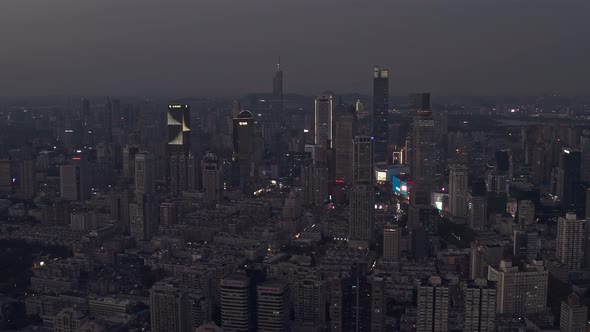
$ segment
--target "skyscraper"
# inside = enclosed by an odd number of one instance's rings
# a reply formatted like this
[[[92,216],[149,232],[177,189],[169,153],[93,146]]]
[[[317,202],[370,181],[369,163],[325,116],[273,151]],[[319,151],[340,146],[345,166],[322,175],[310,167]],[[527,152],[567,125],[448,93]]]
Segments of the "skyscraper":
[[[423,282],[418,288],[417,313],[417,325],[416,327],[418,332],[427,332],[425,331],[439,332],[448,331],[449,301],[449,287],[443,284],[443,280],[439,276],[434,276]]]
[[[277,281],[268,281],[256,286],[257,296],[256,302],[257,304],[257,330],[262,331],[275,332],[288,331],[290,326],[290,307],[289,288],[287,284]]]
[[[217,156],[209,152],[203,159],[202,163],[202,167],[203,189],[205,199],[209,201],[214,201],[219,202],[221,199],[223,189],[221,175],[221,170],[219,162]]]
[[[241,111],[237,117],[233,119],[233,153],[239,164],[240,172],[240,180],[241,186],[244,186],[246,180],[251,175],[253,158],[252,155],[254,151],[253,145],[254,141],[254,120],[251,112],[247,111]]]
[[[375,138],[375,155],[376,161],[387,161],[388,128],[389,86],[389,69],[380,69],[378,66],[374,66],[373,71],[373,135]]]
[[[315,115],[314,119],[315,137],[315,145],[321,145],[325,150],[331,146],[333,138],[333,99],[331,95],[321,95],[315,97]]]
[[[225,331],[232,332],[248,332],[251,330],[250,315],[250,280],[244,275],[235,274],[228,276],[221,280],[220,284],[221,296],[221,324]]]
[[[436,129],[436,122],[429,107],[430,94],[419,94],[421,102],[416,103],[415,107],[420,107],[415,109],[415,114],[413,118],[413,122],[411,142],[411,172],[414,180],[427,179],[434,179],[442,174],[442,169],[441,146],[439,140],[440,136]],[[419,98],[414,95],[413,99]]]
[[[273,91],[271,105],[272,114],[271,117],[272,124],[271,128],[273,133],[276,133],[280,125],[281,119],[283,115],[283,73],[280,67],[280,57],[277,65],[277,69],[273,78]]]
[[[323,280],[310,279],[301,280],[296,282],[292,291],[295,297],[293,300],[294,314],[295,320],[308,326],[314,327],[326,325],[327,315],[326,305],[327,301],[326,296],[328,283]]]
[[[152,194],[155,189],[155,163],[153,155],[148,152],[140,152],[135,155],[135,191],[136,195]]]
[[[464,291],[464,314],[465,316],[464,331],[472,331],[491,332],[495,331],[496,303],[496,291],[494,283],[484,279],[477,279],[467,284]]]
[[[575,213],[567,213],[565,216],[558,219],[557,250],[556,255],[560,262],[568,266],[572,270],[579,270],[582,265],[584,253],[583,251],[584,233],[584,220],[578,220]]]
[[[488,280],[497,282],[497,314],[506,314],[518,317],[522,317],[526,314],[536,313],[541,312],[546,309],[548,286],[548,272],[541,261],[532,260],[530,264],[525,264],[521,266],[513,266],[511,261],[501,260],[499,267],[489,266],[488,271]]]
[[[251,328],[250,321],[250,280],[244,275],[238,274],[234,274],[221,279],[221,326],[225,331],[232,332],[249,332]]]
[[[563,197],[560,197],[563,208],[569,208],[574,207],[579,209],[580,207],[576,198],[577,195],[583,195],[580,191],[581,173],[581,151],[567,148],[563,148],[560,161],[560,167],[563,171]]]
[[[560,325],[560,331],[565,332],[582,332],[587,331],[586,327],[587,315],[588,308],[582,304],[580,302],[579,296],[575,293],[573,293],[568,296],[567,300],[561,302]]]
[[[352,108],[344,111],[344,114],[337,114],[335,121],[335,134],[333,146],[335,150],[335,164],[336,168],[335,173],[336,180],[344,180],[345,183],[351,182],[353,177],[352,172],[352,164],[353,166],[352,157],[352,142],[356,132],[356,115],[354,109]]]
[[[451,165],[449,175],[449,212],[452,218],[465,218],[468,214],[468,168],[463,165]]]
[[[177,154],[188,154],[190,150],[190,133],[191,129],[190,122],[190,108],[188,105],[178,104],[170,104],[168,107],[167,119],[168,133],[168,155]]]
[[[62,199],[72,201],[89,199],[91,194],[91,180],[87,164],[83,162],[76,164],[64,165],[60,165],[60,193]]]
[[[531,224],[535,224],[535,207],[533,202],[529,200],[523,200],[518,203],[518,223],[520,227],[525,227]]]
[[[349,232],[349,238],[351,246],[360,246],[365,247],[369,245],[372,235],[374,219],[374,194],[373,190],[374,180],[374,141],[372,137],[364,136],[356,136],[353,142],[353,186],[350,192],[350,209]]]
[[[134,201],[129,204],[130,230],[130,234],[137,240],[150,240],[157,229],[158,225],[157,221],[158,215],[158,206],[154,196],[149,194],[145,194],[143,195],[136,195]]]
[[[401,230],[398,224],[385,224],[383,232],[383,260],[395,262],[399,262],[401,257]]]

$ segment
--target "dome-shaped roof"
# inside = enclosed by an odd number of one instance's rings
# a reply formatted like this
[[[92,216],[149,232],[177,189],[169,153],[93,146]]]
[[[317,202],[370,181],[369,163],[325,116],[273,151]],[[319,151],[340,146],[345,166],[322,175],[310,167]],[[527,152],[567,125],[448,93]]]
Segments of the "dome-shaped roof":
[[[253,116],[251,112],[246,110],[242,110],[238,115],[237,118],[253,118]]]

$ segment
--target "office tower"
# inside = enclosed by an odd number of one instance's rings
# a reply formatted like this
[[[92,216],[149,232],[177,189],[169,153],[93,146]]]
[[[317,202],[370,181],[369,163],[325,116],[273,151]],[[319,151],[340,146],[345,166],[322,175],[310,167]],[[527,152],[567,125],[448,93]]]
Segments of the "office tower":
[[[482,230],[486,228],[487,224],[487,200],[485,195],[479,195],[474,193],[470,193],[468,197],[468,206],[469,224],[472,229],[477,230]]]
[[[150,290],[151,327],[154,332],[183,331],[187,331],[185,306],[187,302],[187,297],[186,293],[176,287],[172,284],[163,281],[155,284]]]
[[[12,184],[13,178],[11,170],[11,163],[9,159],[7,158],[4,158],[0,159],[0,192],[7,193],[11,192],[12,190]]]
[[[170,104],[168,107],[167,119],[168,135],[168,140],[167,147],[169,155],[178,154],[187,154],[191,151],[190,146],[190,134],[191,130],[190,121],[190,109],[189,105],[175,104]]]
[[[372,277],[371,282],[371,327],[370,331],[377,332],[384,330],[384,320],[386,313],[385,288],[384,290],[384,279],[380,277]]]
[[[238,115],[241,111],[241,105],[239,101],[237,100],[233,100],[232,105],[232,119],[238,116]]]
[[[130,234],[137,240],[150,240],[157,230],[158,224],[158,206],[154,196],[145,194],[147,195],[136,195],[135,200],[129,204],[130,224]]]
[[[152,194],[155,190],[155,164],[154,157],[151,153],[147,152],[140,152],[135,155],[135,191],[136,195]]]
[[[235,274],[223,278],[220,282],[221,306],[221,325],[226,332],[247,332],[251,331],[250,314],[250,280],[244,275]]]
[[[131,145],[127,144],[123,148],[122,152],[123,176],[128,177],[135,177],[135,154],[139,152],[139,147],[135,145]]]
[[[562,205],[566,209],[574,207],[578,209],[580,208],[576,197],[580,193],[581,173],[581,151],[567,148],[563,148],[560,161],[560,167],[563,171],[563,197],[560,197]]]
[[[540,253],[541,245],[539,235],[537,231],[533,231],[515,230],[513,237],[513,256],[522,259],[526,258],[529,259],[537,259]]]
[[[180,278],[167,278],[154,284],[150,290],[151,329],[155,332],[168,332],[172,331],[185,332],[192,332],[201,325],[211,320],[210,300],[200,292],[190,289],[182,287],[182,282]]]
[[[160,207],[159,212],[160,210],[160,225],[167,225],[169,226],[178,224],[181,216],[180,210],[178,205],[174,202],[167,201],[169,202],[164,202],[160,203]]]
[[[206,154],[202,161],[202,168],[203,188],[204,198],[209,201],[220,202],[222,195],[223,187],[221,175],[221,170],[219,161],[216,155],[211,153]]]
[[[288,285],[282,282],[276,281],[268,281],[260,284],[256,287],[257,297],[256,301],[257,305],[257,330],[262,331],[275,332],[288,331],[290,327],[290,300],[289,295],[290,293]]]
[[[449,287],[443,283],[443,280],[437,276],[432,276],[427,281],[423,281],[421,285],[418,288],[417,311],[417,321],[416,328],[418,332],[423,332],[430,331],[437,332],[448,331],[449,301]]]
[[[323,280],[309,279],[305,279],[296,282],[292,293],[294,294],[293,307],[295,321],[305,324],[308,327],[312,327],[325,326],[327,319],[327,312],[326,308],[327,298],[326,298],[328,282]]]
[[[388,261],[395,262],[399,262],[401,258],[401,241],[402,237],[401,230],[398,224],[385,224],[383,232],[383,260]]]
[[[131,196],[129,190],[125,189],[118,189],[112,192],[111,193],[111,198],[110,211],[111,219],[117,221],[118,224],[121,230],[125,232],[130,232],[130,217],[129,204]]]
[[[80,200],[86,200],[90,198],[91,192],[91,182],[89,169],[87,164],[82,162],[83,163],[64,165],[60,165],[60,193],[63,200],[73,201]]]
[[[430,93],[410,93],[408,97],[409,101],[409,105],[410,109],[417,110],[429,110],[431,109],[430,98]]]
[[[560,331],[565,332],[583,332],[587,331],[586,326],[587,318],[587,314],[588,308],[584,305],[580,303],[579,296],[574,292],[568,296],[567,300],[561,302],[560,323]]]
[[[237,117],[233,119],[233,153],[239,164],[240,172],[240,181],[242,188],[252,173],[252,167],[254,147],[253,148],[254,138],[254,122],[252,114],[248,111],[241,111]]]
[[[503,258],[504,252],[504,247],[496,243],[488,243],[484,241],[473,241],[470,245],[470,279],[484,278],[488,278],[488,266],[495,266],[499,264]]]
[[[439,210],[435,207],[431,205],[425,205],[419,204],[415,205],[411,204],[408,210],[408,227],[411,231],[417,229],[423,229],[430,235],[438,235],[438,230],[440,222],[440,214]]]
[[[350,191],[350,209],[349,232],[349,240],[351,240],[351,245],[365,247],[369,245],[372,237],[374,218],[374,194],[373,190],[374,180],[374,142],[373,138],[366,136],[356,136],[353,142],[353,186]]]
[[[315,135],[314,143],[326,149],[327,149],[331,146],[333,138],[333,99],[331,95],[321,95],[315,97],[314,129]]]
[[[491,332],[495,331],[496,305],[496,298],[497,292],[494,283],[484,279],[478,279],[471,281],[465,286],[464,293],[464,313],[465,317],[464,324],[464,331],[475,332]]]
[[[529,200],[521,200],[518,205],[518,223],[521,228],[525,228],[527,226],[536,223],[535,216],[535,207],[533,202]]]
[[[314,205],[319,206],[323,206],[328,198],[328,191],[329,187],[328,178],[328,168],[320,164],[318,165],[314,165],[308,160],[301,168],[301,177],[303,196],[303,205],[310,206]]]
[[[557,248],[556,255],[560,262],[568,266],[572,270],[578,270],[582,267],[583,257],[584,225],[584,220],[578,220],[575,213],[568,213],[563,217],[559,217],[558,221]]]
[[[452,218],[464,218],[468,213],[468,168],[463,165],[451,165],[449,168],[449,212]]]
[[[488,280],[497,282],[497,305],[496,314],[503,314],[512,315],[516,317],[522,317],[527,314],[542,312],[546,309],[548,286],[548,272],[541,261],[532,260],[530,264],[525,264],[521,266],[513,266],[511,261],[502,260],[499,266],[489,266],[488,271]]]
[[[353,185],[360,184],[364,184],[373,185],[374,183],[375,171],[373,159],[374,151],[374,140],[372,137],[364,136],[356,136],[352,142],[353,150],[352,148],[353,156]]]
[[[551,185],[550,190],[551,188],[551,194],[561,201],[563,206],[564,198],[564,170],[559,167],[555,167],[551,169]]]
[[[351,182],[353,177],[352,172],[352,167],[353,163],[352,158],[353,153],[352,150],[352,142],[356,133],[356,114],[354,113],[354,109],[349,109],[335,117],[335,134],[333,146],[335,150],[335,167],[336,165],[335,176],[336,180],[344,180],[344,184]]]
[[[18,169],[19,167],[18,177],[16,178],[17,192],[17,197],[25,199],[31,199],[35,194],[36,189],[34,160],[29,159],[18,160]]]
[[[411,143],[411,161],[410,163],[412,176],[414,180],[423,179],[433,179],[439,177],[442,173],[442,163],[440,135],[436,128],[436,122],[430,109],[416,109],[413,121]],[[417,106],[427,106],[424,102]],[[424,96],[421,98],[428,98]]]
[[[303,214],[302,203],[302,198],[298,191],[291,190],[283,205],[282,214],[283,219],[288,220],[296,220],[300,218]]]
[[[377,66],[374,66],[373,71],[373,137],[375,137],[375,160],[379,162],[386,161],[388,160],[387,152],[388,138],[388,123],[389,93],[389,69],[381,69]]]
[[[272,110],[271,119],[271,131],[274,135],[279,130],[282,116],[283,116],[283,73],[280,67],[280,58],[277,64],[277,69],[273,78],[273,91],[271,105],[271,112]]]
[[[83,312],[75,308],[70,307],[66,307],[57,313],[53,321],[54,328],[53,329],[54,332],[74,332],[81,331],[82,328],[89,319]]]
[[[170,191],[173,196],[179,196],[185,191],[196,191],[199,186],[200,178],[198,172],[200,171],[199,160],[196,156],[191,153],[187,154],[174,154],[169,157],[169,175]]]
[[[329,309],[331,321],[331,326],[330,330],[334,332],[359,331],[370,331],[371,327],[371,311],[372,307],[371,298],[371,283],[368,282],[366,265],[355,263],[352,267],[348,276],[341,276],[330,281],[330,305]]]

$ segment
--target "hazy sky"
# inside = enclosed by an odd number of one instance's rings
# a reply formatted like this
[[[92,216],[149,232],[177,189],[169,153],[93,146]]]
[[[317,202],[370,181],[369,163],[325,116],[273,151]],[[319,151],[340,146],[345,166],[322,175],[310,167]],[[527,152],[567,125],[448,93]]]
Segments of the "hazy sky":
[[[590,1],[586,0],[298,0],[35,0],[0,0],[0,96],[45,95],[162,95],[177,96],[230,95],[256,91],[270,91],[277,57],[281,56],[284,75],[285,92],[314,93],[329,89],[338,92],[371,92],[372,65],[377,64],[390,69],[391,94],[404,94],[411,91],[430,91],[436,94],[455,94],[532,93],[550,91],[588,94],[590,86]]]

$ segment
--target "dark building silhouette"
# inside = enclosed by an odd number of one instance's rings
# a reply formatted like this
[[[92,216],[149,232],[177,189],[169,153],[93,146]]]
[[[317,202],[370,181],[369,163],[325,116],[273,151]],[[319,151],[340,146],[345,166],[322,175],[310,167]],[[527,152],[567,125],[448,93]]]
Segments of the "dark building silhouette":
[[[387,155],[388,133],[388,118],[389,96],[389,73],[388,69],[381,69],[376,65],[373,70],[373,135],[375,138],[375,161],[386,161],[389,159]]]

